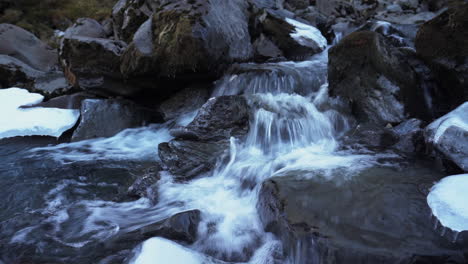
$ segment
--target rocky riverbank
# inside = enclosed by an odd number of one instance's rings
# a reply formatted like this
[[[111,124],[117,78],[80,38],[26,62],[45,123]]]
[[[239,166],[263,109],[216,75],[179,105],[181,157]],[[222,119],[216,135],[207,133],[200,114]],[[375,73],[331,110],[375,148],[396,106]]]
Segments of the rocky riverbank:
[[[467,263],[468,238],[463,230],[455,239],[435,228],[426,198],[433,184],[446,176],[468,172],[468,5],[466,1],[386,0],[288,0],[280,1],[258,0],[119,0],[105,22],[82,17],[58,36],[58,49],[52,48],[28,31],[10,24],[0,24],[0,102],[0,108],[0,143],[15,150],[21,140],[18,136],[51,136],[59,138],[61,144],[51,142],[25,148],[36,154],[26,157],[34,167],[44,159],[41,177],[65,185],[62,189],[47,189],[46,200],[60,195],[70,186],[80,188],[54,207],[49,201],[30,212],[13,211],[17,215],[1,217],[0,263],[45,262],[86,263],[95,258],[104,263],[247,263]],[[63,123],[27,121],[53,112],[74,114]],[[22,156],[5,159],[5,177],[16,166],[32,176]],[[184,256],[185,260],[158,259],[147,252],[159,247]],[[87,177],[104,177],[118,174],[118,182],[88,182]],[[62,172],[79,179],[63,183],[56,178]],[[102,187],[108,185],[119,193],[113,198]],[[23,213],[34,220],[16,223]],[[3,103],[15,97],[21,105]],[[49,123],[61,129],[50,132]],[[18,258],[11,252],[15,249],[22,251]],[[72,169],[82,166],[79,174]]]

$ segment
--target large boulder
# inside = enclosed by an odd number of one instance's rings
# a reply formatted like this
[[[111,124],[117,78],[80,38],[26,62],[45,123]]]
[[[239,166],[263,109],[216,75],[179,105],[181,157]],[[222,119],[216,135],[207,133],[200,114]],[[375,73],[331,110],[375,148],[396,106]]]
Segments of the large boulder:
[[[383,125],[389,123],[399,123],[405,120],[408,116],[427,120],[430,116],[429,107],[425,100],[424,90],[420,86],[417,74],[407,61],[406,55],[389,43],[387,39],[375,32],[361,31],[350,34],[329,50],[329,65],[328,74],[330,95],[335,96],[340,96],[351,103],[353,112],[360,122],[370,122]]]
[[[147,20],[150,17],[154,10],[152,4],[159,4],[160,1],[134,0],[121,0],[117,2],[112,11],[112,17],[114,32],[114,38],[122,40],[126,42],[130,42],[134,34],[143,22]]]
[[[178,0],[160,7],[138,31],[145,31],[144,36],[149,36],[149,40],[143,46],[133,42],[123,56],[121,70],[126,77],[139,76],[147,76],[167,78],[178,77],[186,75],[211,75],[222,72],[223,65],[227,65],[235,61],[244,61],[252,58],[253,52],[248,26],[249,17],[247,1],[238,0],[228,1],[215,0],[211,1],[201,0]],[[134,42],[139,42],[138,33],[134,37]]]
[[[467,87],[468,83],[468,3],[462,2],[453,6],[433,19],[423,24],[420,28],[417,35],[415,44],[418,55],[423,58],[430,66],[436,76],[435,80],[439,83],[439,90],[436,98],[445,106],[445,113],[453,109],[464,102],[468,100],[468,91]]]
[[[259,38],[255,41],[260,41],[269,46],[270,46],[269,51],[270,56],[262,56],[269,57],[276,57],[283,55],[287,58],[293,60],[302,60],[324,50],[327,45],[327,41],[318,29],[312,26],[288,17],[284,14],[280,13],[276,13],[269,11],[265,11],[257,16],[256,23],[257,27],[255,31],[260,33]],[[263,55],[257,44],[256,50],[259,55]],[[277,46],[281,52],[280,54],[274,47]],[[267,41],[271,41],[275,46],[270,45]]]
[[[9,24],[0,24],[0,54],[11,56],[23,62],[36,70],[45,71],[51,70],[58,63],[57,52],[44,43],[31,33],[19,27]]]
[[[219,97],[211,98],[199,111],[196,117],[189,125],[171,130],[171,134],[176,138],[168,143],[161,143],[158,148],[158,153],[164,168],[168,170],[177,180],[188,180],[204,172],[209,171],[214,168],[217,160],[224,155],[230,144],[229,137],[244,137],[248,131],[250,108],[243,96],[221,96]]]
[[[425,138],[427,143],[434,152],[435,156],[441,159],[443,164],[450,170],[453,164],[463,171],[468,172],[468,102],[465,103],[446,115],[436,120],[425,129]]]
[[[108,35],[107,34],[104,28],[100,23],[93,19],[89,18],[79,18],[74,24],[65,31],[64,36],[66,38],[70,38],[76,36],[95,38],[104,38]]]
[[[141,126],[156,119],[158,115],[144,108],[142,108],[130,101],[114,99],[103,100],[97,99],[87,99],[82,102],[81,109],[81,116],[79,125],[75,130],[72,137],[72,141],[77,141],[101,137],[110,137],[125,129]]]
[[[466,263],[468,247],[452,242],[452,238],[443,238],[434,228],[430,217],[431,213],[426,201],[426,195],[431,185],[443,176],[424,165],[411,167],[397,168],[371,168],[355,173],[337,170],[329,174],[311,173],[307,175],[299,175],[295,173],[269,179],[263,184],[257,205],[261,220],[266,230],[274,233],[282,240],[286,255],[291,263],[354,263],[358,264],[369,263]]]

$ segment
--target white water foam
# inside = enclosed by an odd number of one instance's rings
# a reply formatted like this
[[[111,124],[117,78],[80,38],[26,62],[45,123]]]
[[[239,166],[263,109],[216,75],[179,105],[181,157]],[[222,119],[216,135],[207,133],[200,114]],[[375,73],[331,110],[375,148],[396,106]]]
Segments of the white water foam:
[[[44,98],[41,94],[29,93],[27,90],[18,88],[10,88],[8,89],[0,89],[0,139],[19,136],[48,136],[59,137],[64,132],[73,127],[78,120],[80,114],[79,110],[35,107],[33,108],[19,108],[25,106],[36,104],[42,102]]]
[[[293,19],[286,18],[286,22],[295,27],[296,31],[291,33],[291,37],[297,41],[300,45],[308,47],[317,47],[323,50],[327,47],[327,41],[318,29],[312,26],[305,24]]]

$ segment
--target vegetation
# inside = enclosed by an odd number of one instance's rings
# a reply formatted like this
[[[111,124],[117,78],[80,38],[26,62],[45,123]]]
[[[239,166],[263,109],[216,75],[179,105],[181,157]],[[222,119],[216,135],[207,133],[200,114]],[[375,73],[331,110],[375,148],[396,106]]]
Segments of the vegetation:
[[[0,23],[9,23],[14,24],[34,33],[37,36],[46,41],[50,39],[55,29],[63,30],[72,24],[77,18],[84,17],[89,17],[98,20],[102,20],[110,16],[112,7],[118,0],[0,0]]]

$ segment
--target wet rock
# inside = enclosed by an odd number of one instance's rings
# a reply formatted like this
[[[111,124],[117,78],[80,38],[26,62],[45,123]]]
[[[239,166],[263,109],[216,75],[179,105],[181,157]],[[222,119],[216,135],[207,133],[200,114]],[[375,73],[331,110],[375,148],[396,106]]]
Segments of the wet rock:
[[[56,65],[58,60],[56,51],[53,50],[31,33],[19,27],[9,24],[0,24],[0,54],[8,55],[21,61],[36,70],[43,71],[49,71]]]
[[[426,142],[434,152],[433,154],[441,160],[444,166],[450,171],[452,170],[453,164],[463,171],[468,172],[468,103],[463,104],[448,114],[436,120],[427,127],[424,133]]]
[[[160,105],[159,110],[162,114],[164,119],[167,120],[175,119],[181,116],[182,114],[192,112],[197,110],[205,104],[209,97],[209,85],[192,85],[178,92],[165,101]]]
[[[392,147],[399,151],[408,154],[422,153],[424,152],[425,146],[423,132],[423,126],[424,122],[418,119],[414,118],[407,120],[392,129],[398,136],[399,138],[398,142]]]
[[[101,24],[95,20],[90,18],[79,18],[72,26],[65,31],[64,36],[65,38],[78,37],[76,36],[95,38],[104,38],[107,36],[106,32]]]
[[[160,7],[151,17],[150,26],[145,23],[144,27],[151,28],[151,35],[152,47],[142,52],[138,45],[131,44],[124,56],[121,68],[124,76],[149,76],[163,78],[171,78],[192,75],[201,75],[212,76],[220,73],[225,66],[235,61],[244,61],[252,58],[253,53],[248,26],[249,15],[247,2],[239,0],[229,1],[209,1],[197,0],[193,1],[177,0]],[[137,63],[143,59],[146,63]]]
[[[186,140],[171,140],[170,142],[158,144],[158,153],[164,167],[172,174],[175,179],[180,181],[189,180],[205,172],[212,170],[216,164],[217,159],[224,155],[229,146],[229,141],[213,142],[202,142]]]
[[[254,49],[257,60],[262,61],[267,60],[265,59],[278,58],[283,57],[283,54],[281,50],[269,39],[262,34],[261,34],[259,38],[257,38],[253,44]]]
[[[360,150],[365,152],[369,150],[378,151],[383,151],[387,149],[397,143],[399,138],[398,134],[391,129],[387,127],[371,124],[360,124],[353,129],[347,132],[341,140],[345,149],[349,148],[355,151],[360,151]]]
[[[448,9],[435,18],[423,24],[417,34],[416,41],[416,46],[417,54],[425,60],[430,66],[436,77],[439,87],[439,98],[443,98],[445,102],[445,113],[453,109],[457,106],[468,100],[468,89],[466,89],[468,81],[468,3],[461,2]]]
[[[414,47],[414,43],[415,39],[419,26],[414,24],[397,24],[384,21],[374,20],[370,20],[358,29],[358,31],[373,31],[385,36],[394,47]]]
[[[149,199],[153,204],[156,204],[158,200],[158,193],[157,184],[160,179],[159,171],[161,171],[161,168],[158,164],[157,166],[146,169],[143,175],[137,178],[135,182],[128,188],[127,194],[132,197],[141,198],[145,197]]]
[[[71,109],[81,109],[81,104],[83,100],[88,99],[95,99],[96,95],[84,92],[79,92],[69,95],[64,95],[56,97],[41,103],[29,106],[22,106],[22,108],[41,107],[48,108]]]
[[[354,32],[346,37],[338,44],[329,50],[329,65],[328,74],[330,95],[339,96],[351,102],[353,114],[362,122],[370,122],[382,125],[389,123],[399,123],[405,120],[408,116],[427,120],[431,114],[424,100],[424,92],[418,81],[418,76],[407,62],[404,54],[389,43],[384,37],[377,33],[366,31]]]
[[[157,117],[154,113],[146,109],[144,109],[129,101],[114,99],[103,100],[97,99],[87,99],[82,102],[80,122],[78,126],[75,130],[72,137],[72,141],[77,141],[94,138],[103,137],[110,137],[125,129],[141,126],[148,122],[154,121]]]
[[[326,41],[318,29],[314,27],[295,20],[281,14],[266,11],[257,17],[257,22],[259,29],[256,30],[271,40],[282,52],[286,58],[294,60],[301,60],[323,51],[326,47]]]
[[[441,238],[438,232],[433,229],[433,224],[430,220],[430,210],[426,202],[426,195],[432,183],[443,176],[423,165],[399,169],[393,168],[371,168],[358,172],[341,173],[337,171],[330,176],[313,173],[306,175],[293,175],[272,178],[263,184],[257,205],[261,220],[266,230],[275,233],[282,242],[289,260],[293,263],[442,263],[466,263],[466,248],[447,239]]]
[[[198,113],[194,120],[184,128],[172,130],[171,134],[177,138],[194,140],[209,141],[226,140],[233,136],[236,137],[241,137],[247,133],[249,124],[249,107],[246,100],[243,96],[221,96],[212,98],[205,103]]]
[[[157,236],[163,237],[169,239],[181,241],[188,243],[192,243],[196,240],[198,225],[201,219],[201,212],[198,210],[192,210],[180,213],[179,213],[167,219],[157,223],[145,226],[139,229],[140,234],[147,238]]]

